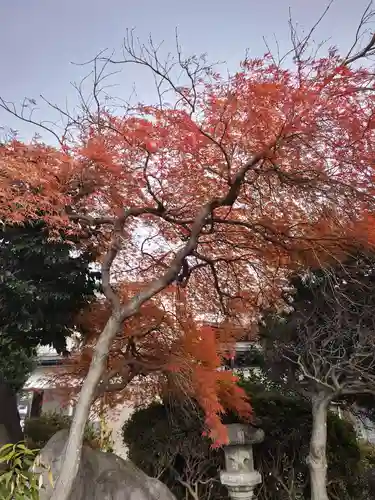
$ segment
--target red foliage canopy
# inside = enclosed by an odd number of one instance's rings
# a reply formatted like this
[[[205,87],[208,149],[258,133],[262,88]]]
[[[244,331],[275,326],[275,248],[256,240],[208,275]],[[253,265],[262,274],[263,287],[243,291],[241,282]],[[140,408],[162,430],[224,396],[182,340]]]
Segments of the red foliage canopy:
[[[120,114],[102,106],[79,119],[79,137],[58,151],[37,142],[29,147],[14,141],[0,148],[0,218],[11,223],[44,217],[53,231],[77,221],[90,234],[99,235],[102,254],[103,290],[111,307],[101,318],[110,318],[96,346],[96,356],[87,358],[91,363],[93,387],[111,390],[120,378],[124,388],[132,377],[124,378],[124,367],[131,367],[136,375],[153,373],[154,369],[185,374],[189,396],[195,396],[206,410],[208,424],[222,435],[218,415],[224,410],[217,393],[226,394],[225,404],[232,402],[244,411],[242,393],[232,399],[226,374],[218,371],[217,342],[210,329],[198,326],[204,317],[226,322],[226,329],[243,334],[249,317],[278,298],[286,273],[291,269],[342,258],[354,245],[373,246],[375,100],[370,71],[351,68],[332,50],[326,58],[298,62],[293,70],[282,69],[270,56],[243,62],[240,71],[226,80],[195,60],[182,64],[190,86],[179,87],[164,68],[130,49],[130,62],[147,66],[175,97],[170,103],[164,101],[165,92],[159,92],[160,102],[155,106],[137,105]],[[174,284],[184,289],[185,305],[177,316],[165,309],[165,294],[175,291]],[[92,338],[97,339],[104,322],[97,322],[91,310]],[[106,353],[112,344],[105,376]],[[111,281],[125,282],[125,287],[111,285]]]

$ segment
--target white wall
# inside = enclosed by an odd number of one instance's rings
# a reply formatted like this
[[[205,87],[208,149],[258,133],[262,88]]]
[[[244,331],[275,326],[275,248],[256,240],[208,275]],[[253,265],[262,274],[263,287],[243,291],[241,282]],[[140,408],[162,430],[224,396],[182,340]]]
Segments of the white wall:
[[[107,420],[108,425],[112,431],[112,436],[114,443],[114,452],[119,456],[123,458],[127,458],[127,448],[123,441],[122,432],[122,428],[125,422],[129,419],[133,412],[133,408],[127,404],[122,407],[120,407],[111,414],[108,415]]]
[[[72,411],[73,409],[71,405],[67,403],[66,397],[62,396],[60,392],[53,389],[44,389],[43,399],[42,406],[42,413],[60,413],[64,415],[72,415]]]
[[[42,413],[51,412],[55,412],[69,415],[73,415],[73,406],[68,404],[66,396],[61,392],[61,388],[57,387],[53,379],[53,375],[57,367],[44,367],[38,366],[29,378],[24,387],[25,392],[32,392],[35,390],[44,390],[42,406]],[[123,442],[122,435],[122,428],[126,420],[131,416],[133,409],[130,405],[125,405],[108,412],[106,420],[109,427],[112,432],[112,436],[114,443],[114,452],[125,459],[127,455],[127,450]]]

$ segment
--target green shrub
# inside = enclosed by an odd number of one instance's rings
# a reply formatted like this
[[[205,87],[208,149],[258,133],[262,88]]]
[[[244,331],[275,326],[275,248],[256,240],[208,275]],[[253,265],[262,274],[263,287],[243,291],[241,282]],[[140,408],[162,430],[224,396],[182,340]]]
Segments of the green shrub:
[[[26,447],[23,443],[13,444],[4,445],[0,450],[0,463],[5,469],[0,474],[0,498],[3,500],[39,500],[39,495],[40,476],[32,472],[30,469],[33,464],[39,450],[32,450]]]
[[[72,421],[72,417],[53,412],[45,413],[38,417],[30,418],[25,421],[25,439],[29,448],[35,448],[42,449],[51,437],[59,431],[63,429],[69,429]],[[86,426],[84,437],[84,442],[94,448],[99,448],[105,451],[112,451],[112,440],[109,433],[98,430],[96,430],[91,422],[88,422]]]
[[[218,472],[223,464],[221,451],[212,448],[211,443],[208,439],[202,436],[202,421],[194,415],[190,417],[186,413],[174,408],[173,416],[164,405],[156,403],[145,409],[135,412],[130,420],[126,422],[123,428],[124,441],[129,448],[129,458],[140,468],[149,475],[158,478],[167,485],[177,498],[189,499],[189,489],[195,493],[195,498],[215,500],[228,498],[225,489],[218,480]]]

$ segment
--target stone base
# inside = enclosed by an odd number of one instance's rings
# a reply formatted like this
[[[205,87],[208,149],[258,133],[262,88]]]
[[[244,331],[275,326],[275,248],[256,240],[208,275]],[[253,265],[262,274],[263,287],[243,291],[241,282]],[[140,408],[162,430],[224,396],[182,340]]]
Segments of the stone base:
[[[254,496],[254,490],[257,485],[262,483],[262,479],[260,473],[256,471],[252,472],[230,472],[222,471],[220,475],[221,483],[227,487],[231,499],[236,500],[251,500]]]

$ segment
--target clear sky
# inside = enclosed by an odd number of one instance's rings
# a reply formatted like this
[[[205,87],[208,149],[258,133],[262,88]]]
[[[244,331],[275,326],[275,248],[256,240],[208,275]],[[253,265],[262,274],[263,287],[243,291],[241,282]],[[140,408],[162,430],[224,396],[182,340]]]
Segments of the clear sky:
[[[70,64],[74,62],[82,62],[91,58],[104,48],[119,49],[127,27],[135,28],[138,36],[144,41],[151,33],[155,41],[165,40],[165,50],[173,50],[175,27],[179,30],[181,44],[185,55],[207,52],[211,61],[227,61],[229,68],[235,67],[248,48],[251,56],[260,56],[265,52],[264,35],[271,43],[275,35],[282,51],[289,47],[288,20],[288,7],[292,8],[294,19],[307,29],[312,26],[327,4],[325,0],[190,0],[184,2],[173,0],[0,0],[0,44],[2,48],[0,78],[0,96],[8,100],[20,102],[25,96],[36,99],[43,93],[50,101],[64,106],[67,98],[69,103],[75,104],[75,93],[69,82],[80,80],[87,72],[87,68]],[[316,40],[331,38],[331,43],[343,48],[350,46],[356,27],[367,2],[362,0],[337,0],[315,35]],[[139,95],[144,101],[151,95],[153,82],[133,72],[119,76],[116,95],[127,95],[135,80]],[[17,121],[0,110],[0,126],[10,126],[19,130],[22,138],[29,138],[35,130]],[[52,113],[41,106],[39,118],[52,119]]]

